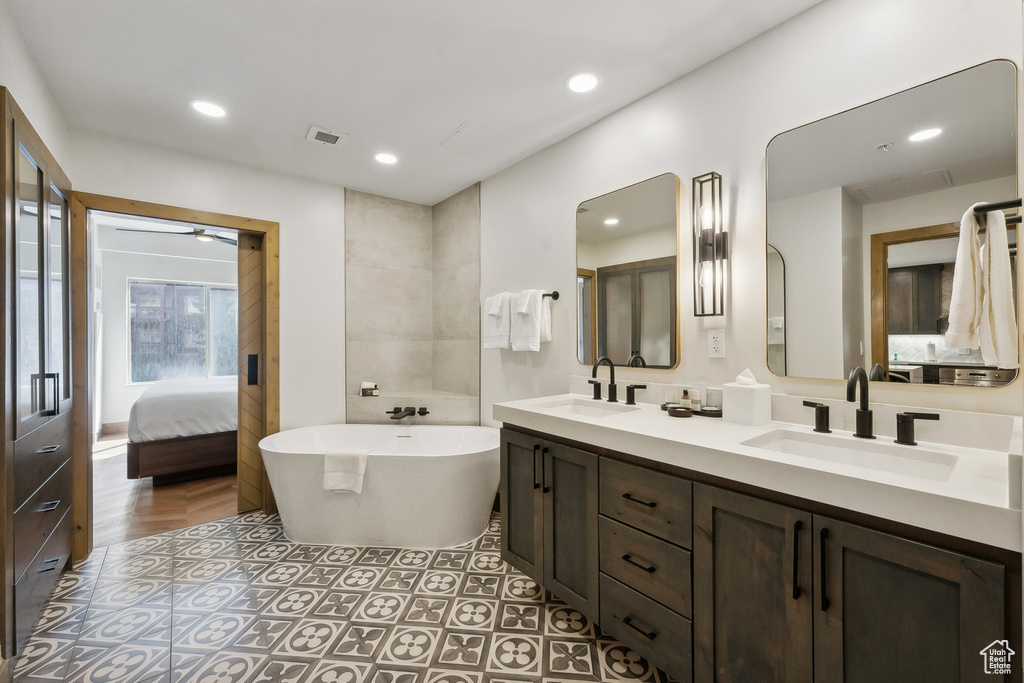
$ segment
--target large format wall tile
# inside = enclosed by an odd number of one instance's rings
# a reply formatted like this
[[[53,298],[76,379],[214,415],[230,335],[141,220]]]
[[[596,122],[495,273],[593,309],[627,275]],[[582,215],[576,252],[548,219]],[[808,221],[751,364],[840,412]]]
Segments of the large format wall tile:
[[[480,384],[480,344],[475,340],[434,340],[433,345],[433,389],[471,396],[479,396]]]
[[[350,363],[346,375],[346,396],[358,396],[361,382],[366,381],[375,381],[383,392],[422,390],[430,390],[432,385],[433,363],[432,342],[428,340],[363,340],[350,338],[347,344],[347,354],[354,362]]]
[[[480,261],[480,187],[478,183],[441,202],[433,207],[433,269],[436,271]]]
[[[430,340],[432,336],[432,274],[428,272],[349,266],[347,270],[346,319],[346,339],[351,340]],[[359,359],[352,358],[358,368]]]
[[[479,274],[479,262],[433,272],[433,340],[476,340],[480,339]]]
[[[389,268],[428,271],[432,269],[432,232],[431,207],[346,189],[346,263],[351,265],[374,266]]]

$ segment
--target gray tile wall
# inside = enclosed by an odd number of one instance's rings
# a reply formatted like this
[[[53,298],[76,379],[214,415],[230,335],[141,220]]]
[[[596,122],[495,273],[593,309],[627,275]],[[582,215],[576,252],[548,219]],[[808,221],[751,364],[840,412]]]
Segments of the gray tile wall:
[[[479,424],[479,332],[480,232],[479,187],[479,183],[431,207],[346,189],[346,389],[348,422],[386,422],[381,405],[428,405],[432,415],[414,419],[419,423]],[[360,400],[359,388],[362,381],[376,381],[383,395],[379,401]],[[437,412],[422,392],[446,392],[433,401]]]

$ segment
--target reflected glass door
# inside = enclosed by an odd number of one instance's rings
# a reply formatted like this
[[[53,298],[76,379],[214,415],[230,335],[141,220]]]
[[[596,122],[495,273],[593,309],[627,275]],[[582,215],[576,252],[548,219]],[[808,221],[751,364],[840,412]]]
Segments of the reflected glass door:
[[[48,213],[49,223],[47,232],[49,289],[49,356],[47,365],[49,382],[53,384],[52,390],[59,399],[60,413],[68,409],[71,393],[70,295],[70,229],[67,198],[54,186],[50,184]]]
[[[17,242],[16,257],[17,283],[15,319],[17,346],[17,392],[18,436],[24,434],[45,421],[46,406],[43,355],[43,316],[42,283],[45,279],[43,242],[42,201],[42,169],[24,147],[19,146],[16,168],[16,230]]]

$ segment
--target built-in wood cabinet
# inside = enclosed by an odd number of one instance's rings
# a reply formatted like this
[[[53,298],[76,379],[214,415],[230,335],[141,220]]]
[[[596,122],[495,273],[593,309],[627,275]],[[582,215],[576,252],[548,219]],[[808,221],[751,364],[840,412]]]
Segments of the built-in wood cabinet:
[[[919,540],[926,532],[887,522],[876,530],[836,514],[844,511],[805,501],[783,500],[727,488],[728,482],[697,480],[643,467],[596,445],[590,454],[581,443],[571,446],[507,428],[502,430],[502,556],[571,605],[598,621],[602,629],[682,682],[811,683],[1020,681],[1019,671],[1005,678],[985,673],[981,650],[1005,638],[1019,648],[1020,596],[1007,582],[1019,580],[1020,554],[984,551],[985,558]],[[557,582],[549,572],[563,560],[579,573],[563,573]],[[590,587],[590,576],[599,576],[599,594]],[[546,499],[561,485],[563,495]]]
[[[55,581],[70,560],[72,529],[72,417],[70,294],[70,182],[8,93],[0,87],[5,129],[2,147],[4,189],[9,213],[3,218],[8,292],[4,314],[11,337],[5,340],[4,355],[9,371],[5,388],[9,420],[5,431],[6,489],[4,516],[10,533],[5,536],[3,575],[5,587],[4,654],[12,657],[27,637]]]
[[[888,334],[938,334],[942,332],[942,264],[930,264],[932,265],[895,268],[888,269],[887,300]]]
[[[501,444],[501,474],[500,495],[503,517],[509,522],[502,525],[502,559],[552,591],[589,618],[598,619],[598,500],[597,496],[598,456],[560,444],[503,429]]]

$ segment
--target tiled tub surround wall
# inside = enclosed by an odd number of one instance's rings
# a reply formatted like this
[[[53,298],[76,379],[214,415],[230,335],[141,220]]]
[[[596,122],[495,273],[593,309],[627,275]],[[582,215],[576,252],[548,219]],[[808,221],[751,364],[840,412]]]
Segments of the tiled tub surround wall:
[[[346,406],[348,423],[385,423],[390,419],[384,412],[396,406],[428,407],[430,415],[403,419],[410,424],[479,424],[479,187],[478,183],[432,207],[346,189]],[[362,381],[375,381],[381,389],[378,397],[359,397]]]
[[[499,517],[493,517],[488,532],[472,543],[445,551],[343,546],[312,546],[287,542],[277,519],[256,513],[95,550],[86,564],[62,576],[21,656],[14,662],[17,683],[57,682],[250,683],[438,683],[531,682],[543,679],[587,683],[625,681],[664,683],[667,676],[499,558]]]

